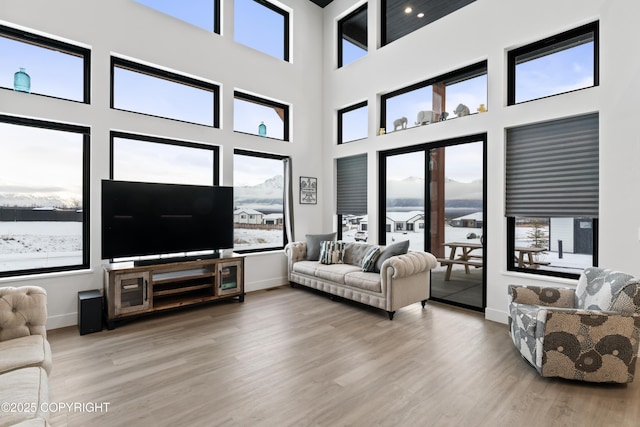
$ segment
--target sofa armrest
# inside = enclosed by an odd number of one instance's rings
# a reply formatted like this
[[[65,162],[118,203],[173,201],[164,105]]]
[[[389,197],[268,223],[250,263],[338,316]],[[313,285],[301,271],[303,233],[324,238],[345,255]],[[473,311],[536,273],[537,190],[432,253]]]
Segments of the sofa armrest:
[[[547,307],[554,307],[570,309],[575,307],[575,290],[571,288],[555,287],[545,287],[528,285],[509,285],[508,289],[509,303],[514,303]]]
[[[293,263],[300,261],[306,260],[306,242],[292,242],[285,245],[284,251],[290,262]]]
[[[0,288],[0,341],[4,341],[25,336],[38,334],[46,338],[46,329],[45,325],[47,318],[47,308],[46,304],[47,296],[46,291],[42,288],[34,286],[25,286],[23,287],[8,287]]]
[[[435,256],[427,252],[412,251],[405,254],[393,256],[384,261],[381,267],[380,273],[382,277],[390,277],[395,279],[410,276],[419,273],[427,271],[437,266],[437,260]]]

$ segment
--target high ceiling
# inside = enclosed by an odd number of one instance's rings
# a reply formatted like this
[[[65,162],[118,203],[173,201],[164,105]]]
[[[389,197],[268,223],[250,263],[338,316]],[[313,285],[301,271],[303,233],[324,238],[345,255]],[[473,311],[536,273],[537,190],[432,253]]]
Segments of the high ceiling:
[[[311,1],[319,6],[324,8],[326,6],[330,3],[331,3],[332,0],[311,0]]]

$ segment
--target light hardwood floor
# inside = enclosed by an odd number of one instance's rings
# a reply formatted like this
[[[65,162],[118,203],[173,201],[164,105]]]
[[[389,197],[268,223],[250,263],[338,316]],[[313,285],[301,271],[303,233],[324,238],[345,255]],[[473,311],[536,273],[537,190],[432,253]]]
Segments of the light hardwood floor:
[[[637,426],[640,422],[640,379],[627,386],[598,385],[542,378],[519,355],[510,341],[506,325],[486,321],[481,314],[429,302],[424,310],[417,303],[398,311],[393,321],[389,321],[385,312],[346,302],[335,302],[310,290],[286,287],[248,294],[244,303],[222,302],[145,318],[109,331],[80,336],[75,326],[48,332],[55,364],[50,378],[51,402],[66,403],[109,402],[107,413],[62,411],[51,415],[52,426],[475,426]]]

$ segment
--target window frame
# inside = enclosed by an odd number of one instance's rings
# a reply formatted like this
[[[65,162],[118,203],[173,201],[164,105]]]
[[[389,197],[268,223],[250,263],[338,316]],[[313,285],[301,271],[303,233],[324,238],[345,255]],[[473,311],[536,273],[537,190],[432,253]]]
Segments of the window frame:
[[[82,263],[73,265],[14,270],[0,271],[0,278],[7,277],[24,276],[38,274],[85,270],[90,268],[90,161],[91,157],[90,148],[90,127],[47,121],[43,120],[19,117],[0,114],[0,122],[13,125],[34,127],[51,130],[81,134],[83,138],[82,145],[82,171],[83,175],[82,182],[83,189],[82,190],[82,223]]]
[[[220,150],[219,146],[198,143],[147,135],[138,134],[118,131],[110,131],[109,159],[109,179],[114,180],[114,139],[117,138],[161,144],[200,149],[211,150],[213,155],[213,167],[212,186],[218,186],[220,181]]]
[[[30,94],[68,101],[89,104],[91,103],[90,94],[91,84],[90,80],[91,76],[91,50],[86,48],[26,31],[20,30],[2,25],[0,25],[0,37],[8,38],[23,43],[29,44],[38,47],[58,51],[62,53],[78,57],[83,58],[83,101],[78,101],[73,99],[38,93],[31,92]],[[8,88],[0,88],[3,89],[12,90]]]
[[[220,16],[221,8],[220,6],[221,0],[211,0],[213,3],[214,18],[213,21],[213,28],[212,32],[216,34],[220,34],[221,22]],[[174,15],[172,15],[160,9],[157,9],[151,6],[149,6],[136,0],[133,0],[142,6],[149,8],[161,13],[189,24],[199,28],[206,29],[198,25],[192,23]]]
[[[282,231],[283,237],[282,245],[278,246],[262,248],[248,249],[239,249],[233,248],[233,252],[243,254],[265,252],[280,250],[284,249],[288,242],[287,234],[284,226],[287,222],[287,217],[286,219],[287,212],[285,204],[286,202],[286,196],[287,188],[283,188],[282,200],[283,204],[283,227]],[[234,168],[235,166],[235,156],[239,155],[267,159],[284,161],[286,159],[291,160],[289,156],[270,153],[260,152],[241,149],[234,149],[233,153],[234,157]],[[283,165],[283,178],[285,173],[284,164]],[[234,198],[235,196],[235,189],[234,191]],[[235,187],[235,181],[233,185]],[[235,224],[234,226],[234,232],[235,230]]]
[[[355,9],[340,19],[337,24],[338,29],[337,46],[337,68],[342,68],[343,66],[349,64],[344,64],[343,55],[343,27],[346,21],[365,11],[367,12],[367,20],[368,18],[368,2],[366,2]],[[368,26],[367,24],[366,33],[366,37],[368,37]],[[368,52],[368,43],[367,45],[367,54]]]
[[[115,56],[111,56],[110,91],[110,108],[114,110],[122,111],[170,120],[213,128],[220,128],[220,86],[216,84],[200,80],[176,73]],[[180,84],[213,93],[213,125],[204,124],[163,116],[137,111],[123,109],[114,107],[115,95],[115,69],[116,67],[152,77]]]
[[[278,59],[281,59],[286,62],[290,62],[290,13],[287,11],[266,0],[251,0],[256,3],[267,8],[276,13],[283,16],[284,20],[283,21],[283,44],[284,42],[283,57]],[[243,44],[245,43],[237,42],[239,43],[261,52],[270,56],[277,58],[277,57],[248,45]],[[235,33],[234,35],[234,42],[235,40]]]
[[[446,85],[451,85],[484,75],[488,75],[488,61],[484,60],[464,67],[423,81],[386,93],[380,95],[380,129],[386,129],[387,100],[401,95],[439,83],[443,83]],[[446,120],[450,120],[457,117],[451,117]],[[411,127],[421,127],[419,125]],[[488,96],[488,87],[487,94]]]
[[[599,86],[599,21],[595,21],[588,24],[546,38],[509,51],[507,54],[507,105],[511,106],[559,95]],[[585,87],[547,95],[537,98],[516,102],[516,76],[517,58],[520,56],[533,53],[536,51],[545,49],[552,50],[554,46],[560,46],[568,41],[577,37],[588,35],[589,33],[593,33],[593,62],[593,85]],[[538,57],[543,57],[555,52],[551,52]]]
[[[339,145],[353,142],[369,138],[368,137],[368,131],[365,137],[347,141],[343,141],[343,135],[344,123],[343,125],[344,118],[344,114],[357,110],[364,107],[368,107],[368,101],[366,100],[361,102],[351,105],[342,109],[338,110],[337,115],[337,144]],[[368,119],[367,121],[367,130],[368,128]]]
[[[286,104],[252,95],[235,89],[234,94],[234,100],[236,99],[272,108],[278,108],[283,110],[284,117],[283,124],[283,138],[281,139],[267,136],[264,138],[288,142],[290,141],[290,106]],[[234,132],[249,135],[259,136],[258,133],[250,133],[234,130]],[[234,110],[234,118],[235,116],[235,108]]]

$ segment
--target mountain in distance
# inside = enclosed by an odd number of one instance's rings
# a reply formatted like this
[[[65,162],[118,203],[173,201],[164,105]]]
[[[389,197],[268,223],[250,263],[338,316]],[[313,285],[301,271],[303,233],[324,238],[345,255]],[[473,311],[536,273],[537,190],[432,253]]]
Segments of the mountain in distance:
[[[69,193],[36,193],[0,192],[0,207],[16,207],[39,208],[46,207],[72,209],[81,209],[81,198],[77,195]]]
[[[387,207],[399,210],[410,210],[415,209],[422,210],[424,205],[424,188],[425,182],[424,178],[411,176],[401,180],[389,180],[387,183],[387,193],[390,197],[387,201]],[[461,208],[466,207],[475,209],[482,208],[483,190],[483,180],[479,179],[471,182],[461,182],[445,177],[445,206],[450,207]]]
[[[259,211],[263,213],[283,212],[283,208],[282,204],[284,191],[284,177],[281,175],[277,175],[266,180],[262,183],[251,186],[240,186],[234,187],[234,201],[236,208],[251,208]]]

